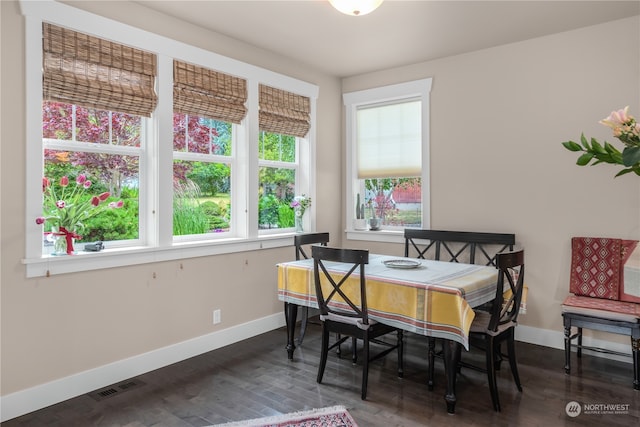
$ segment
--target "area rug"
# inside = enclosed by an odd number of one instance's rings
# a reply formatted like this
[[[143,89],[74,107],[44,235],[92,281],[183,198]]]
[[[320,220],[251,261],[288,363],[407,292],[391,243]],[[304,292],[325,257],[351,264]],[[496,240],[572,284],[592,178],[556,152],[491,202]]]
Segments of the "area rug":
[[[219,424],[212,427],[285,427],[358,427],[356,423],[344,406],[334,406],[332,407],[321,408],[256,419]]]

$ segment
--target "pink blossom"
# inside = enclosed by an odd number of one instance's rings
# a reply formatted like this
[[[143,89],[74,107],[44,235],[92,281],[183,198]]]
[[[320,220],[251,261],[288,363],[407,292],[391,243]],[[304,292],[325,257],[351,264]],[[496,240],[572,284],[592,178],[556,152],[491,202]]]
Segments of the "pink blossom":
[[[91,200],[91,204],[94,206],[98,206],[100,204],[100,200],[97,196],[93,196]]]
[[[50,182],[48,178],[44,177],[43,176],[42,183],[42,190],[44,193],[49,186],[50,186]]]
[[[84,188],[87,189],[91,187],[92,183],[90,180],[86,180],[83,184]]]
[[[60,185],[63,187],[67,187],[69,183],[69,180],[67,176],[64,176],[60,178]]]
[[[45,218],[43,217],[37,217],[36,220],[36,224],[40,225],[45,223]]]
[[[103,192],[97,197],[101,200],[99,201],[105,201],[110,195],[110,193],[108,192]]]
[[[124,201],[120,200],[116,202],[110,202],[108,206],[110,207],[108,208],[122,208],[124,203],[122,202]]]
[[[604,125],[609,127],[615,131],[622,125],[628,122],[634,118],[628,114],[629,105],[624,108],[616,111],[612,111],[610,115],[606,118],[599,122]]]
[[[82,174],[78,175],[78,176],[76,180],[76,183],[79,185],[83,184],[86,180],[86,175]]]
[[[58,200],[56,203],[56,208],[57,206],[60,210],[61,209],[65,208],[66,204],[64,200]]]

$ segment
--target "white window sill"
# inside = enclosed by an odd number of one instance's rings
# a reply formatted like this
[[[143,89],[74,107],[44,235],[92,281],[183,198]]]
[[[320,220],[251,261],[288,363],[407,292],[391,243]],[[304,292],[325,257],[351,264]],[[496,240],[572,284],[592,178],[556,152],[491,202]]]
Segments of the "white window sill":
[[[22,263],[26,265],[26,278],[42,277],[60,274],[94,270],[158,262],[257,250],[289,246],[293,245],[293,233],[258,237],[252,240],[244,239],[230,239],[225,241],[189,242],[174,243],[171,247],[161,248],[139,247],[132,247],[111,249],[107,248],[99,252],[79,252],[75,255],[67,256],[46,256],[41,258],[23,259]]]
[[[380,230],[376,231],[366,230],[361,231],[353,230],[346,230],[348,240],[373,241],[377,242],[394,243],[404,243],[404,230]]]

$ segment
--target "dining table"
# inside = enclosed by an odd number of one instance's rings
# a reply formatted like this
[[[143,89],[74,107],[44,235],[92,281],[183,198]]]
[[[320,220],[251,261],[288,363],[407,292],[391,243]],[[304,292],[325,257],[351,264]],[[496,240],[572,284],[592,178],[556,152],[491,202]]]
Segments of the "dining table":
[[[443,339],[443,356],[447,378],[445,400],[448,413],[455,413],[456,398],[455,385],[461,346],[469,350],[469,330],[475,315],[473,308],[494,300],[497,285],[498,271],[495,267],[461,263],[409,258],[379,254],[369,254],[369,261],[365,269],[369,318],[416,334]],[[277,263],[278,279],[278,299],[284,302],[287,328],[287,343],[286,347],[288,359],[292,360],[295,350],[294,335],[298,306],[318,308],[314,279],[314,259]],[[326,265],[330,273],[338,279],[350,269],[351,264],[328,262]],[[349,280],[359,282],[359,276],[355,273]]]

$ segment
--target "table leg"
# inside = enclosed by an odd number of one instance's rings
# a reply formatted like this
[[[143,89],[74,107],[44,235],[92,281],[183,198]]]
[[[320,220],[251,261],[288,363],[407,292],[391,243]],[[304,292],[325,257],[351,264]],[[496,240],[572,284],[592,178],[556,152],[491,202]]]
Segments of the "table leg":
[[[455,389],[458,364],[460,359],[461,344],[452,340],[444,340],[443,345],[443,354],[445,369],[447,380],[445,399],[447,406],[447,411],[450,415],[455,413],[456,395]]]
[[[284,302],[284,309],[286,321],[287,333],[287,344],[286,348],[289,360],[293,360],[293,355],[295,348],[294,340],[295,328],[297,317],[298,305],[290,303]]]

